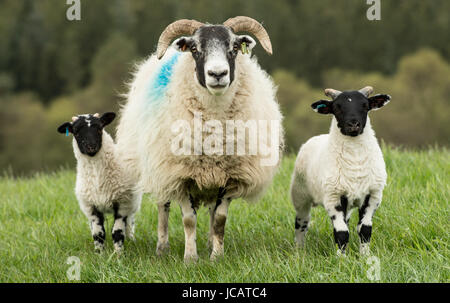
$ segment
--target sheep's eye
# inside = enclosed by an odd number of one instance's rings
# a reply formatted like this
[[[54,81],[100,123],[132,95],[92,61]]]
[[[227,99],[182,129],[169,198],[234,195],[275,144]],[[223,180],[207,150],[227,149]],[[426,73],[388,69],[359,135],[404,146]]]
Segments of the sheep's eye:
[[[238,45],[236,44],[234,44],[233,49],[236,53],[239,49]]]
[[[194,53],[198,52],[197,51],[197,48],[194,46],[191,47],[191,52]]]

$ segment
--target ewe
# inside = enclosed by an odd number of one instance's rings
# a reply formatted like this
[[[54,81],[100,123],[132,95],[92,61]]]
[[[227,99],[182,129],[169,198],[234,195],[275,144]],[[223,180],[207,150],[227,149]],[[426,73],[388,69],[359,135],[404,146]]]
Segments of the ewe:
[[[104,221],[104,214],[110,212],[114,213],[114,223],[112,231],[115,251],[120,252],[123,246],[125,234],[130,238],[134,238],[134,214],[139,210],[142,196],[133,190],[133,184],[125,178],[123,164],[117,156],[116,146],[111,137],[103,128],[112,122],[115,117],[115,112],[104,113],[100,118],[99,114],[93,114],[80,115],[72,117],[72,122],[66,122],[57,128],[60,133],[73,134],[73,148],[77,163],[77,172],[75,192],[81,209],[89,220],[92,235],[94,240],[95,250],[102,251],[104,247],[105,236]]]
[[[296,241],[299,246],[303,246],[305,236],[310,218],[310,207],[322,204],[330,216],[334,229],[334,239],[338,246],[338,253],[345,253],[345,248],[349,239],[348,222],[352,209],[356,207],[359,209],[359,222],[357,228],[360,239],[360,254],[368,254],[372,228],[372,218],[376,209],[381,203],[383,190],[387,177],[382,153],[367,115],[370,110],[376,110],[388,103],[390,99],[390,95],[376,95],[372,97],[368,97],[372,91],[372,87],[366,87],[358,91],[348,91],[342,92],[331,89],[326,89],[325,94],[333,99],[332,101],[322,100],[316,102],[311,105],[316,112],[323,114],[333,114],[330,133],[311,138],[301,147],[297,158],[291,184],[291,196],[296,212],[295,227]]]
[[[194,20],[179,20],[169,25],[160,36],[156,53],[140,65],[131,84],[127,102],[123,108],[117,134],[117,143],[128,170],[127,174],[138,184],[141,191],[151,193],[158,201],[159,216],[157,254],[161,254],[169,248],[167,225],[171,200],[177,200],[181,206],[185,233],[185,261],[197,260],[196,235],[197,209],[203,203],[210,208],[210,241],[212,245],[211,260],[223,254],[224,229],[230,200],[240,197],[251,201],[261,195],[271,182],[278,166],[283,141],[281,124],[282,118],[275,96],[276,90],[271,79],[260,67],[250,52],[256,43],[252,36],[235,34],[243,31],[254,35],[268,53],[272,52],[269,36],[260,23],[248,17],[236,17],[228,20],[222,25],[203,24]],[[272,127],[266,136],[259,136],[258,146],[265,146],[270,152],[270,156],[261,148],[255,152],[255,142],[239,135],[241,129],[237,128],[238,135],[234,135],[235,130],[228,121],[240,122],[249,128],[255,122]],[[175,153],[173,141],[181,136],[184,140],[182,153]],[[238,144],[253,151],[242,155],[233,151]],[[214,146],[211,153],[202,149],[209,141],[214,136]],[[204,135],[200,140],[194,136],[199,132]],[[205,125],[198,127],[196,120]],[[222,129],[226,126],[226,138]],[[194,131],[185,131],[186,126]],[[174,134],[181,129],[185,129],[179,134]],[[224,145],[227,152],[223,153]]]

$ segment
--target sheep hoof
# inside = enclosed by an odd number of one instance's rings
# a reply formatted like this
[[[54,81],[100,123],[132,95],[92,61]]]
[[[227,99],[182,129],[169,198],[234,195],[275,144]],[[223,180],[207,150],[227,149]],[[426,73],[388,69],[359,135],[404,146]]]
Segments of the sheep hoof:
[[[305,247],[305,246],[304,242],[296,242],[296,247],[299,249],[304,249]]]
[[[114,245],[114,249],[116,254],[119,255],[123,252],[123,245],[122,243],[118,244],[120,243],[115,243]]]
[[[104,245],[102,244],[95,243],[94,252],[97,253],[101,254],[104,250]]]
[[[338,249],[336,255],[337,253],[337,256],[342,258],[346,258],[346,255],[345,250]]]
[[[370,251],[370,247],[366,242],[365,244],[361,244],[360,247],[360,255],[363,256],[370,256],[371,252]]]
[[[304,238],[298,239],[299,238],[295,238],[295,243],[297,248],[302,249],[303,249],[305,245],[305,241]]]
[[[156,255],[159,256],[167,255],[170,251],[170,247],[169,243],[158,243],[157,246],[156,251]]]
[[[212,254],[211,252],[210,259],[212,261],[216,261],[224,257],[223,251],[222,253],[217,253],[213,252]]]
[[[184,258],[184,262],[187,264],[192,264],[197,262],[198,260],[198,255],[190,254],[185,254]]]

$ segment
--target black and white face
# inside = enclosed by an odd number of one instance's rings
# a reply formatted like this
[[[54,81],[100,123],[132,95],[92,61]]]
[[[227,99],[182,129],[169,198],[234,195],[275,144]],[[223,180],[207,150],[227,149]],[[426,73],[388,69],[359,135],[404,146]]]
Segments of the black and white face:
[[[72,118],[73,122],[66,122],[57,128],[59,133],[72,133],[77,143],[80,152],[91,157],[95,156],[100,150],[102,146],[102,138],[103,128],[112,122],[116,115],[112,112],[104,113],[101,117],[97,114],[93,115],[92,114],[80,115]]]
[[[245,47],[249,52],[256,44],[255,40],[247,35],[235,35],[229,28],[219,25],[207,25],[199,28],[193,36],[179,38],[172,43],[177,50],[185,52],[190,51],[195,61],[196,67],[196,78],[199,84],[207,89],[212,95],[223,95],[235,78],[235,60],[241,50],[242,43],[245,43]]]
[[[387,104],[390,100],[390,96],[383,94],[376,95],[368,98],[365,95],[358,91],[347,91],[339,94],[333,101],[321,100],[314,103],[310,106],[317,112],[323,114],[333,114],[337,121],[339,129],[343,135],[355,137],[363,133],[366,124],[368,112],[371,110],[376,110]]]

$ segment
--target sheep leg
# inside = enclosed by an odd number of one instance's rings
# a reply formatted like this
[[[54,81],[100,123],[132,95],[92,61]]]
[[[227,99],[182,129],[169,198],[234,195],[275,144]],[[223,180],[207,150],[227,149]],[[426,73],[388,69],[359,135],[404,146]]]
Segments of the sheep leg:
[[[170,201],[164,203],[158,203],[158,239],[156,253],[159,256],[166,254],[170,248],[169,241],[168,224],[170,208]]]
[[[127,223],[127,216],[122,213],[120,208],[116,206],[115,208],[114,206],[114,224],[112,230],[112,237],[114,245],[114,248],[117,253],[119,253],[122,251],[124,243],[126,227]]]
[[[126,237],[132,240],[135,240],[135,215],[138,210],[139,210],[141,203],[142,197],[142,193],[140,192],[133,192],[132,194],[131,201],[131,205],[129,205],[128,217],[126,221],[126,226],[125,230],[126,234]]]
[[[197,248],[196,243],[196,232],[197,214],[197,210],[198,206],[191,195],[189,195],[189,200],[181,201],[180,203],[182,214],[184,227],[185,237],[185,249],[184,258],[185,262],[189,263],[190,262],[194,262],[198,260]]]
[[[338,248],[337,255],[344,255],[346,247],[349,241],[349,232],[348,227],[346,223],[348,203],[347,197],[341,195],[340,199],[327,199],[324,205],[332,221],[333,227],[334,238]]]
[[[135,238],[134,233],[135,229],[135,225],[134,214],[130,215],[129,215],[126,220],[126,227],[125,229],[126,233],[126,237],[130,239],[130,240],[134,240]]]
[[[295,240],[297,247],[303,247],[305,242],[305,238],[310,220],[310,212],[312,204],[312,200],[306,188],[306,182],[303,174],[295,172],[295,174],[292,180],[291,185],[290,193],[292,202],[296,211],[295,224]]]
[[[372,231],[372,220],[373,216],[381,201],[382,196],[381,192],[371,194],[367,195],[363,203],[359,209],[359,221],[357,226],[357,230],[360,238],[360,255],[370,255],[370,245],[369,247]]]
[[[213,216],[214,220],[213,219],[212,234],[212,252],[210,258],[213,261],[219,257],[223,256],[224,252],[224,239],[225,227],[228,213],[228,209],[231,202],[231,198],[219,198],[216,203]]]
[[[90,224],[91,233],[94,241],[94,247],[96,252],[102,252],[104,249],[105,234],[104,221],[104,214],[97,209],[96,207],[92,207],[91,211],[88,213],[88,217]]]
[[[295,206],[296,213],[295,222],[295,241],[297,245],[297,247],[304,247],[306,232],[307,234],[308,226],[310,221],[310,217],[311,203],[308,201],[303,201],[303,203],[296,203]]]
[[[215,214],[217,207],[223,201],[221,201],[227,191],[224,188],[220,187],[219,190],[218,197],[215,203],[210,203],[209,206],[210,219],[209,223],[209,230],[208,243],[208,247],[212,248],[213,246],[214,225],[214,220]]]
[[[349,222],[351,215],[351,214],[353,210],[354,209],[347,209],[346,217],[345,218],[345,222],[347,226],[349,226]]]
[[[214,203],[209,206],[210,219],[209,224],[209,231],[208,240],[207,244],[209,248],[212,248],[213,238],[213,234],[214,216],[216,203],[215,205]]]

